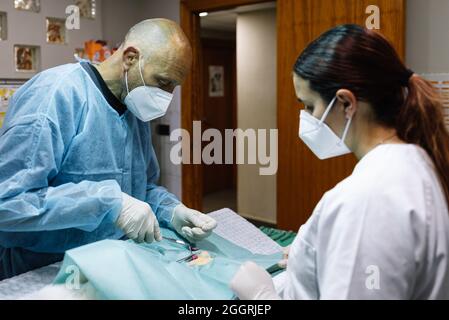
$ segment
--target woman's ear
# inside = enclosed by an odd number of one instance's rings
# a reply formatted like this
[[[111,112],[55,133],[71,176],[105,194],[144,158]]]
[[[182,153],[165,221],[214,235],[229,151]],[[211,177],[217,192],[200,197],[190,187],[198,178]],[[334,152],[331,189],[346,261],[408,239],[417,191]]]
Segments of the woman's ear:
[[[358,106],[356,97],[355,96],[350,90],[342,89],[337,92],[336,97],[337,95],[337,100],[343,105],[346,119],[348,119],[352,118],[357,111]]]
[[[124,71],[128,71],[134,64],[138,63],[138,60],[140,56],[139,50],[133,47],[128,47],[124,50],[123,55],[123,65]]]

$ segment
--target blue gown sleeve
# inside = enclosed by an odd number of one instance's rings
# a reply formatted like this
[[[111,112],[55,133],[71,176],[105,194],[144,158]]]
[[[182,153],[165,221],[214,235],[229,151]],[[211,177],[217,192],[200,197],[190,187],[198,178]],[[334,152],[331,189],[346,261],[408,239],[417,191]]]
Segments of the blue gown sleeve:
[[[159,178],[160,174],[160,170],[157,158],[155,154],[153,146],[151,144],[150,156],[150,160],[149,165],[147,171],[147,183],[146,202],[149,203],[152,209],[155,213],[161,226],[166,227],[171,227],[170,223],[173,213],[174,208],[181,203],[176,196],[169,192],[164,187],[157,185]]]
[[[51,181],[58,173],[64,154],[65,146],[69,144],[73,135],[72,127],[76,127],[73,115],[67,106],[67,111],[54,111],[69,105],[70,97],[66,92],[60,93],[56,90],[45,94],[51,98],[38,99],[25,93],[20,96],[12,104],[14,115],[6,119],[5,126],[0,133],[0,232],[28,232],[51,231],[73,228],[88,232],[96,230],[102,223],[109,224],[108,220],[116,221],[121,209],[121,188],[115,180],[110,180],[98,182],[84,181],[77,184],[69,183],[56,186],[51,186]]]

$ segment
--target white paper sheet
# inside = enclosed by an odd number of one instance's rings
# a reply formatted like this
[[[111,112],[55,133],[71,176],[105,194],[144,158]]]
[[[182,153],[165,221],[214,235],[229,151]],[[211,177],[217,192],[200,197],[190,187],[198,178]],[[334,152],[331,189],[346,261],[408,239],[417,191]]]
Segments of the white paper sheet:
[[[214,232],[218,235],[233,243],[246,249],[255,254],[259,254],[268,255],[280,252],[282,251],[282,247],[266,235],[254,225],[230,209],[222,209],[208,214],[217,220],[218,224]]]

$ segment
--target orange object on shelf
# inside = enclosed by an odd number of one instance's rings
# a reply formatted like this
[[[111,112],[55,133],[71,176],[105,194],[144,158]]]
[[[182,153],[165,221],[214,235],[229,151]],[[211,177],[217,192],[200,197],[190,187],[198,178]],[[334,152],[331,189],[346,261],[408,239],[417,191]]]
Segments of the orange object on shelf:
[[[87,59],[94,63],[98,63],[102,62],[111,56],[112,52],[111,51],[108,47],[106,41],[99,40],[95,41],[96,40],[91,40],[86,42],[85,43],[85,52]]]

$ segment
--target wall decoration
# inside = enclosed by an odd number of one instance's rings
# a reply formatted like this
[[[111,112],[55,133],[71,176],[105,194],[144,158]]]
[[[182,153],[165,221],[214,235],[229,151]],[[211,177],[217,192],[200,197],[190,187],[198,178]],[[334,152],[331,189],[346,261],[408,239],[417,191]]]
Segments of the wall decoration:
[[[209,66],[209,96],[212,97],[223,97],[224,95],[224,67],[222,66]]]
[[[96,40],[91,40],[86,42],[84,47],[85,51],[85,58],[89,60],[93,63],[95,64],[100,63],[104,61],[109,58],[112,54],[113,53],[108,46],[106,41],[100,40],[94,41]]]
[[[80,11],[80,16],[84,18],[93,19],[95,19],[96,15],[96,0],[76,0],[75,4],[79,7]]]
[[[40,12],[40,0],[14,0],[14,5],[15,9],[22,10],[30,11],[35,12]]]
[[[47,32],[47,43],[58,44],[66,44],[66,34],[65,19],[57,18],[47,18],[46,20]]]
[[[7,39],[7,13],[5,12],[0,12],[0,41],[8,40]]]
[[[13,95],[20,87],[25,81],[26,80],[4,80],[0,79],[0,129],[2,126],[5,118],[9,103],[10,100]]]
[[[20,45],[15,45],[14,48],[15,67],[17,72],[38,72],[40,67],[40,47],[36,46]]]

